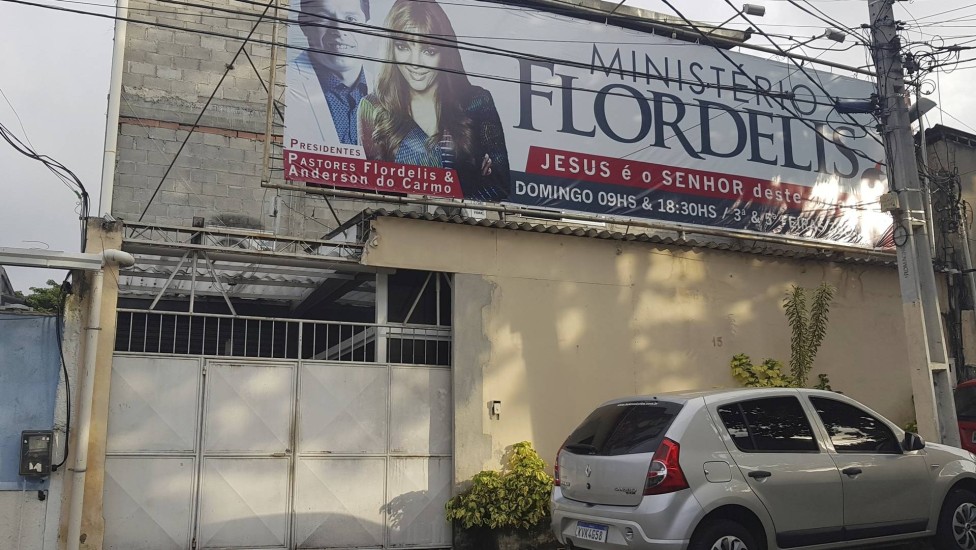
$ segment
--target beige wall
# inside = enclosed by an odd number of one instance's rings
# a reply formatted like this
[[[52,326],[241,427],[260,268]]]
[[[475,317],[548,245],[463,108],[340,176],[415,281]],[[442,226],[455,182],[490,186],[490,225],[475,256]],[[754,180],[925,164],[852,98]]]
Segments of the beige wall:
[[[826,280],[838,288],[827,335],[811,374],[827,372],[834,388],[862,401],[901,424],[912,418],[910,379],[905,356],[900,294],[895,269],[791,260],[736,253],[504,230],[393,218],[374,220],[375,240],[366,253],[365,263],[376,266],[454,272],[456,479],[462,481],[483,468],[496,468],[506,445],[530,439],[549,464],[569,431],[600,402],[615,397],[675,390],[735,386],[727,365],[733,353],[745,352],[757,361],[770,356],[788,363],[790,333],[780,304],[791,283],[811,288]],[[488,418],[488,401],[502,401],[501,419]]]

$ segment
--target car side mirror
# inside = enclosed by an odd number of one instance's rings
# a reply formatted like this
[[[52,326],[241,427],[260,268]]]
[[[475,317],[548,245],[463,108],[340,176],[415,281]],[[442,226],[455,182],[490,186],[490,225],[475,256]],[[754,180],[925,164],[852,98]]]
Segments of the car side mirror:
[[[917,451],[925,448],[925,442],[918,434],[910,432],[906,432],[902,446],[905,451]]]

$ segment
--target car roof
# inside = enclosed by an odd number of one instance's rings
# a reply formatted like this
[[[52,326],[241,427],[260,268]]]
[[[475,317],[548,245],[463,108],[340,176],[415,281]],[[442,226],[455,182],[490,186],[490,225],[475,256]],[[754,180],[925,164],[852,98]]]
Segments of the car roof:
[[[607,401],[602,405],[608,405],[631,402],[646,401],[662,401],[684,403],[696,399],[717,396],[739,397],[744,399],[761,397],[765,394],[789,392],[837,396],[837,392],[803,388],[716,388],[705,390],[686,390],[624,397]]]

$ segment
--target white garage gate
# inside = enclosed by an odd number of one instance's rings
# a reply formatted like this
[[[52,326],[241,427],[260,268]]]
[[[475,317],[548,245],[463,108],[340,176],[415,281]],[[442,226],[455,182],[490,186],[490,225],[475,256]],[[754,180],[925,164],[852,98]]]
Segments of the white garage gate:
[[[113,362],[104,490],[105,549],[261,548],[442,548],[451,546],[451,530],[442,510],[450,494],[452,474],[452,379],[450,365],[450,328],[439,326],[356,324],[120,310],[118,350]]]

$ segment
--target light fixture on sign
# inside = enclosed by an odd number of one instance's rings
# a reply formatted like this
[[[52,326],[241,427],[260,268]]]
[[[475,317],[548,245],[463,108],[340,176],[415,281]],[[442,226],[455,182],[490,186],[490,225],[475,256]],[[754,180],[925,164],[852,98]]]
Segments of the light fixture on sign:
[[[758,17],[763,17],[766,11],[765,6],[757,4],[747,4],[743,4],[742,9],[741,9],[726,20],[714,27],[703,35],[707,36],[721,29],[723,26],[741,15],[746,15]]]
[[[765,12],[765,8],[763,5],[753,4],[743,4],[742,10],[739,13],[742,14],[760,17],[764,16]]]
[[[846,34],[834,28],[827,28],[820,34],[812,37],[806,40],[798,42],[798,43],[785,49],[784,53],[803,46],[818,39],[824,38],[839,43],[843,43],[846,38]],[[792,39],[794,38],[790,37],[788,38]]]

